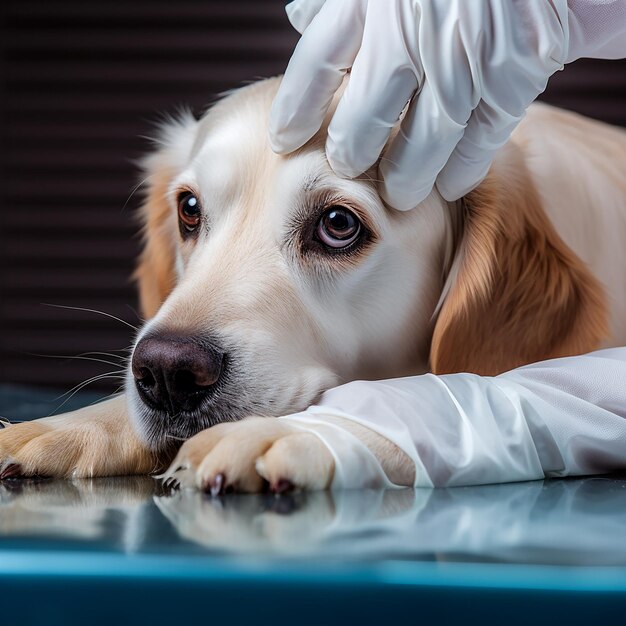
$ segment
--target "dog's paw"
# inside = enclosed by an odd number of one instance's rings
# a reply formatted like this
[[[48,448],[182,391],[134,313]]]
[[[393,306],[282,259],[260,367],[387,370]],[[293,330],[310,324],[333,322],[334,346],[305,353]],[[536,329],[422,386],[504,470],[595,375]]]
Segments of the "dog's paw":
[[[70,476],[79,465],[80,456],[85,444],[86,434],[82,428],[64,428],[54,424],[47,420],[36,420],[5,426],[0,432],[0,479],[27,476]],[[85,474],[89,469],[85,468]]]
[[[166,481],[186,487],[195,487],[215,495],[232,491],[252,493],[269,489],[278,493],[295,489],[319,490],[330,487],[334,473],[334,460],[328,449],[316,435],[301,430],[279,419],[265,418],[248,418],[239,422],[221,424],[203,431],[186,442],[163,477]]]
[[[159,469],[156,457],[142,446],[135,435],[126,414],[125,400],[121,396],[71,413],[22,423],[5,425],[0,430],[0,480],[25,476],[66,477],[81,478],[127,474],[149,473]]]

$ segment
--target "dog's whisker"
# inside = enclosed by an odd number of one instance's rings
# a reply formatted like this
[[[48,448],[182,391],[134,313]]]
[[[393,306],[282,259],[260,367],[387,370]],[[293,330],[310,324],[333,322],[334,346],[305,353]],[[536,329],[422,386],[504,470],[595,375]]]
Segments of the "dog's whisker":
[[[136,184],[132,189],[121,210],[121,212],[124,212],[128,204],[136,192],[154,176],[152,175],[148,175],[143,179]]]
[[[141,325],[143,325],[146,321],[137,311],[134,307],[129,304],[126,304],[127,308],[133,313]]]
[[[67,358],[73,359],[84,360],[94,362],[98,362],[106,364],[113,366],[125,366],[125,360],[116,362],[97,358],[93,357],[79,356],[76,356]]]
[[[125,364],[122,362],[115,362],[97,358],[80,355],[54,355],[46,354],[28,353],[34,356],[45,358],[50,358],[72,360],[82,360],[102,363],[113,366],[118,366]],[[121,359],[124,357],[115,357]]]
[[[366,177],[368,178],[355,178],[350,180],[356,181],[371,182],[381,183],[385,182],[381,179],[379,179],[371,177]]]
[[[120,385],[115,391],[108,395],[103,397],[95,400],[88,405],[88,406],[92,406],[99,403],[107,400],[112,399],[118,396],[124,392],[124,385]]]
[[[79,383],[68,391],[62,394],[56,398],[57,400],[72,392],[77,387],[99,376],[112,376],[110,377],[116,376],[121,377],[125,374],[125,370],[119,369],[121,370],[113,370],[109,372],[98,374],[80,383]]]
[[[130,350],[128,355],[120,355],[111,353],[103,352],[92,351],[81,353],[75,356],[83,357],[95,355],[99,356],[103,356],[109,358],[118,360],[116,361],[118,362],[113,364],[119,365],[126,366],[129,360]]]
[[[123,364],[128,361],[129,357],[133,350],[133,346],[127,346],[127,347],[111,351],[113,352],[93,351],[88,351],[80,353],[77,355],[71,355],[74,356],[90,356],[92,355],[103,356],[108,358],[117,359]],[[115,354],[115,352],[122,352],[126,354]],[[47,355],[40,355],[43,356],[49,356]],[[65,355],[59,355],[62,357]]]
[[[183,442],[187,440],[187,438],[183,437],[181,437],[169,434],[167,434],[164,436],[168,439],[170,439],[178,441],[183,441]]]
[[[57,412],[79,392],[87,386],[99,380],[110,378],[124,378],[118,374],[111,373],[107,373],[93,377],[76,386],[71,394],[59,405],[49,414],[49,417],[53,413]],[[57,399],[61,398],[69,392],[67,392]]]
[[[136,332],[138,332],[139,328],[120,318],[112,314],[102,311],[94,309],[84,307],[80,307],[65,305],[61,305],[49,303],[40,303],[44,306],[47,306],[64,309],[73,310],[98,314],[112,319],[121,323],[127,326]]]
[[[109,378],[116,379],[123,379],[124,377],[123,372],[111,372],[97,375],[90,378],[84,381],[75,387],[72,395],[86,386],[101,379]]]
[[[125,370],[116,370],[96,375],[76,385],[68,391],[55,398],[53,401],[61,400],[65,396],[71,394],[57,409],[57,410],[63,406],[76,393],[86,386],[101,379],[110,378],[116,378],[124,380],[125,374]]]

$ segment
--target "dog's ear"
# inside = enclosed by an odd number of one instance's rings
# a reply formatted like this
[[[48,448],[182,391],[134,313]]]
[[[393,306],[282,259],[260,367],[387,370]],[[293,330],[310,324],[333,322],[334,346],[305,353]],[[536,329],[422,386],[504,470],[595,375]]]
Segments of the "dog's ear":
[[[434,373],[471,372],[483,375],[494,375],[527,363],[556,357],[583,353],[596,349],[607,333],[607,310],[603,289],[584,264],[562,241],[545,215],[518,146],[510,144],[503,149],[486,180],[461,201],[463,231],[446,287],[448,291],[435,325],[431,347],[431,368]]]
[[[140,210],[140,216],[143,232],[143,247],[134,276],[138,284],[142,314],[147,319],[152,317],[173,288],[176,281],[176,238],[178,234],[177,219],[167,200],[167,192],[173,177],[177,175],[188,161],[197,129],[197,122],[191,113],[185,112],[176,118],[168,120],[161,128],[156,151],[146,157],[142,162],[146,192],[145,199]]]

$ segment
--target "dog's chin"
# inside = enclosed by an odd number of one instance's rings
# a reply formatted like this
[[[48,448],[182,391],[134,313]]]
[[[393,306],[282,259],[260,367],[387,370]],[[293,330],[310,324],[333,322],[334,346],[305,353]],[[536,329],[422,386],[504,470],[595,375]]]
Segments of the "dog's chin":
[[[170,452],[181,446],[183,442],[201,431],[223,422],[236,421],[253,414],[253,408],[244,406],[242,402],[236,402],[237,398],[228,392],[227,385],[217,397],[204,400],[194,410],[183,410],[175,414],[146,403],[140,396],[136,388],[131,370],[126,373],[126,391],[129,415],[137,436],[150,450],[157,452]]]
[[[129,394],[129,408],[133,425],[138,436],[149,449],[158,452],[171,451],[178,448],[185,441],[201,431],[223,422],[240,420],[251,413],[243,409],[236,409],[232,407],[202,406],[193,411],[182,411],[175,415],[146,405],[137,394]]]

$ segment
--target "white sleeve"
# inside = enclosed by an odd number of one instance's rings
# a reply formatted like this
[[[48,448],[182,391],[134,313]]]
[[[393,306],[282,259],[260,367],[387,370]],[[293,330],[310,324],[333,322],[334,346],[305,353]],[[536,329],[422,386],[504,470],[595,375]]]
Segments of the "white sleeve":
[[[495,377],[481,377],[473,374],[427,375],[382,381],[356,381],[325,392],[319,404],[302,413],[283,418],[314,432],[326,443],[335,458],[337,466],[333,487],[352,488],[391,485],[374,456],[358,439],[334,424],[327,417],[341,417],[362,424],[393,442],[411,458],[416,467],[415,486],[455,486],[510,482],[561,476],[595,474],[626,468],[626,347],[600,351],[582,356],[557,359],[526,366]]]
[[[569,50],[566,64],[582,57],[605,59],[613,59],[626,58],[626,0],[568,0]]]

